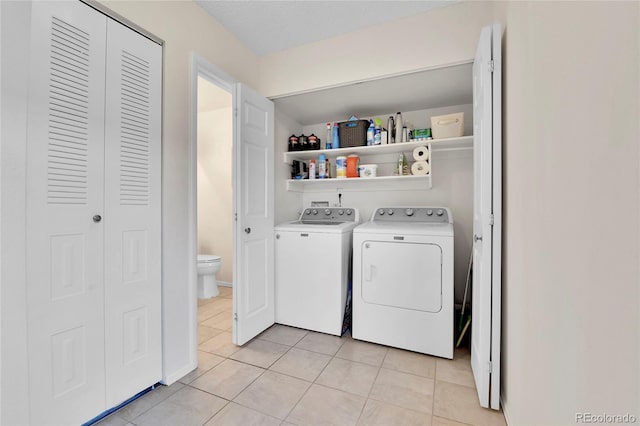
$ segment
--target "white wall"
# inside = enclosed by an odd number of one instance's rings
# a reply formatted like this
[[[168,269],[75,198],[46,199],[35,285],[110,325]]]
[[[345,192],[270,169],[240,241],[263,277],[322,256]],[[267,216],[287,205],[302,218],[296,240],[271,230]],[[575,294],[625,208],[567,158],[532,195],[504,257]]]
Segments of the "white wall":
[[[218,255],[222,257],[221,270],[216,274],[217,280],[233,284],[233,213],[232,172],[233,122],[231,102],[231,94],[222,90],[228,99],[228,107],[198,113],[198,253]]]
[[[190,1],[108,1],[101,2],[116,12],[164,40],[163,172],[163,308],[164,332],[163,339],[165,348],[164,373],[166,382],[173,382],[195,367],[194,349],[197,342],[191,342],[189,331],[193,317],[187,313],[195,308],[185,288],[189,283],[189,273],[193,260],[188,258],[189,248],[189,212],[188,208],[189,180],[189,154],[188,150],[190,113],[189,103],[190,73],[190,53],[195,52],[238,80],[256,88],[258,80],[258,58],[245,46],[194,2]]]
[[[462,2],[409,17],[396,20],[313,43],[260,57],[260,92],[269,97],[295,93],[391,75],[400,74],[450,64],[467,62],[474,57],[478,36],[482,27],[490,23],[493,18],[492,3],[482,1]],[[339,12],[339,4],[334,6]]]
[[[506,23],[504,79],[504,203],[503,362],[503,398],[508,421],[516,425],[575,424],[575,412],[640,415],[639,288],[639,174],[640,24],[638,2],[508,2],[495,12]]]
[[[291,178],[291,166],[283,161],[283,154],[288,150],[288,139],[291,134],[300,135],[302,132],[302,126],[294,120],[289,117],[278,110],[278,106],[276,101],[275,106],[275,127],[274,131],[275,145],[275,175],[274,173],[275,187],[274,193],[275,199],[275,224],[281,223],[294,220],[299,217],[302,205],[302,194],[295,192],[290,192],[286,190],[286,180]]]

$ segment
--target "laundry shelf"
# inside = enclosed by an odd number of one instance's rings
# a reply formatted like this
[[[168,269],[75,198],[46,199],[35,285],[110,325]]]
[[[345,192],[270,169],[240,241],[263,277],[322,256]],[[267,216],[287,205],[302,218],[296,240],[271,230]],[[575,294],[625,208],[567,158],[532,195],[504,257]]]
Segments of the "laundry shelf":
[[[422,146],[431,145],[433,151],[448,151],[467,150],[473,148],[473,136],[463,136],[463,137],[439,139],[423,140],[401,143],[388,144],[371,146],[363,146],[325,150],[293,151],[284,153],[284,163],[291,164],[293,160],[304,160],[317,159],[320,154],[323,154],[329,158],[334,158],[338,156],[347,156],[351,154],[365,155],[380,154],[389,154],[412,151],[415,147]]]
[[[420,190],[431,189],[432,184],[431,175],[422,176],[409,175],[407,176],[382,176],[373,178],[319,179],[290,179],[286,181],[287,191],[302,192],[314,192],[325,191],[331,189],[339,189],[345,191],[362,190],[373,191],[400,190]]]

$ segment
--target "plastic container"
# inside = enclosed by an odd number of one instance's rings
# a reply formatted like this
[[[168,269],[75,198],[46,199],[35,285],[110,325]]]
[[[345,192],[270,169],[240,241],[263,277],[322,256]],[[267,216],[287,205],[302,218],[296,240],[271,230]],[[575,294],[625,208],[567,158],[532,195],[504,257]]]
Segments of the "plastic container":
[[[336,149],[341,147],[341,138],[339,133],[340,133],[338,124],[337,122],[333,124],[332,133],[332,149]]]
[[[436,139],[458,137],[464,136],[464,112],[444,115],[431,117],[431,127],[433,138]]]
[[[336,178],[341,179],[343,179],[347,177],[347,157],[345,156],[338,156],[336,159]]]
[[[374,127],[374,140],[373,144],[376,145],[381,145],[382,143],[382,134],[381,136],[382,131],[380,119],[376,118],[374,122],[375,126]]]
[[[312,133],[312,134],[307,137],[308,144],[310,150],[319,150],[320,148],[320,139]]]
[[[377,171],[378,165],[374,164],[370,164],[366,165],[360,165],[358,169],[359,171],[360,178],[375,178],[377,175]]]
[[[326,158],[324,154],[319,155],[318,170],[318,178],[320,179],[324,179],[327,177],[326,174]]]
[[[331,123],[327,123],[327,135],[325,143],[322,149],[332,149],[332,128]]]
[[[402,142],[402,135],[403,121],[402,117],[401,112],[397,112],[395,123],[394,136],[394,143],[397,143]]]
[[[309,170],[309,179],[316,179],[316,166],[315,161],[313,158],[311,161],[310,159]]]
[[[347,157],[347,178],[355,178],[359,177],[359,170],[358,172],[359,164],[359,157],[356,155],[351,155]]]
[[[367,131],[367,146],[370,146],[374,144],[375,127],[373,121],[374,120],[369,120],[369,125]]]

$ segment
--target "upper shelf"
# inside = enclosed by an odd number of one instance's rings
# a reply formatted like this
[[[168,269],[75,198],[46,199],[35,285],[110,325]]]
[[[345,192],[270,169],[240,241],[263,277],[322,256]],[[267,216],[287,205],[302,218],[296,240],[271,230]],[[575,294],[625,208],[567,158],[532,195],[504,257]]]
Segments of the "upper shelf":
[[[284,162],[289,164],[294,160],[308,160],[317,158],[320,154],[324,154],[330,158],[334,158],[338,156],[346,156],[352,154],[364,155],[373,154],[390,154],[410,151],[419,146],[424,146],[430,143],[432,151],[450,151],[472,149],[473,145],[473,136],[462,136],[464,137],[442,139],[422,140],[411,142],[389,144],[370,146],[363,146],[325,150],[292,151],[284,153]]]

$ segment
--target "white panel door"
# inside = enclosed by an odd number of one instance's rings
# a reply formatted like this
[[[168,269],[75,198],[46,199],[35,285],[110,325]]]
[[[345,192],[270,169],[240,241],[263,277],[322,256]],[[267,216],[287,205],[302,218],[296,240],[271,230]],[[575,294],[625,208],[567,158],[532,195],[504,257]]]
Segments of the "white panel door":
[[[246,86],[238,84],[236,88],[235,104],[236,118],[236,131],[234,149],[234,202],[237,219],[234,231],[235,250],[234,263],[234,315],[236,319],[233,334],[235,344],[242,345],[273,324],[275,319],[274,295],[274,104]]]
[[[496,194],[501,191],[500,164],[494,164],[494,156],[500,157],[501,144],[499,129],[501,121],[499,108],[494,111],[494,104],[499,105],[499,93],[494,94],[494,87],[499,90],[500,82],[495,80],[493,70],[500,65],[499,59],[500,37],[500,28],[496,26],[483,28],[477,50],[473,68],[474,130],[474,221],[472,312],[472,336],[471,363],[481,406],[499,409],[499,373],[493,375],[492,371],[499,371],[500,295],[500,274],[494,274],[494,270],[500,270],[500,262],[499,241],[494,240],[495,215],[499,215],[501,207]],[[498,57],[494,57],[494,45],[498,50]],[[497,340],[498,344],[491,344]],[[497,42],[493,43],[495,37]]]
[[[28,344],[31,424],[80,424],[105,409],[104,372],[103,244],[104,223],[93,219],[93,215],[103,215],[104,94],[106,18],[80,2],[32,2],[32,19],[27,158],[27,278]]]
[[[106,229],[105,240],[105,283],[106,383],[107,407],[115,406],[140,391],[160,381],[162,375],[161,354],[161,102],[162,47],[119,23],[109,19],[107,26],[107,54],[105,132],[105,203],[104,224]]]

